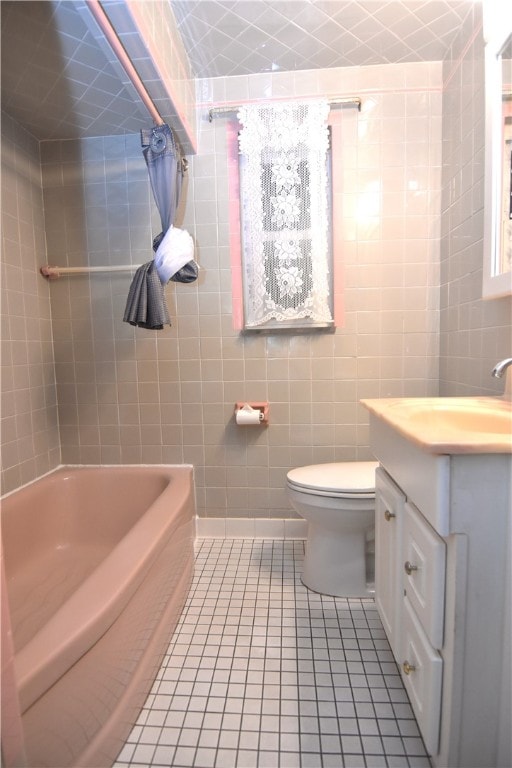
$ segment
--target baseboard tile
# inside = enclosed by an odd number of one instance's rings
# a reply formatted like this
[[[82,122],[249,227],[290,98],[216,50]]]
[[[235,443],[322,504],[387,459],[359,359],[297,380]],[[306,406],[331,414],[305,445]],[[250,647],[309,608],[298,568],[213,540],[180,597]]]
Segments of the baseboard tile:
[[[196,517],[197,538],[251,538],[260,539],[264,538],[281,539],[307,539],[307,521],[299,519],[273,519],[251,518],[208,518]]]

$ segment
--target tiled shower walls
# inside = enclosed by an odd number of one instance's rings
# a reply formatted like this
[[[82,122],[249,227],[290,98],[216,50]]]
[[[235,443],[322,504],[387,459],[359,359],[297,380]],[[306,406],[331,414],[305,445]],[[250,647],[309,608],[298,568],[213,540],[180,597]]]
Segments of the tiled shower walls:
[[[2,113],[2,212],[1,335],[1,394],[2,491],[11,490],[54,468],[60,462],[60,455],[49,291],[37,272],[40,264],[45,262],[45,239],[39,143],[6,115]]]
[[[128,275],[61,278],[47,286],[37,274],[33,279],[50,294],[63,463],[117,463],[190,462],[195,464],[199,514],[216,517],[285,517],[293,515],[284,496],[285,473],[290,467],[318,461],[369,458],[367,416],[357,401],[362,397],[435,394],[437,390],[439,200],[441,163],[441,64],[413,64],[222,79],[199,83],[199,153],[191,159],[180,223],[194,235],[201,274],[196,285],[168,285],[167,294],[173,326],[158,333],[135,329],[121,321],[130,280]],[[334,191],[343,199],[344,325],[333,334],[243,337],[232,329],[225,118],[206,121],[206,103],[274,97],[298,97],[317,94],[362,96],[363,111],[343,110],[343,167],[334,169]],[[141,263],[149,258],[151,238],[160,229],[137,136],[45,143],[41,146],[48,262],[73,265]],[[234,401],[244,399],[270,400],[272,421],[268,429],[236,428],[232,419]]]

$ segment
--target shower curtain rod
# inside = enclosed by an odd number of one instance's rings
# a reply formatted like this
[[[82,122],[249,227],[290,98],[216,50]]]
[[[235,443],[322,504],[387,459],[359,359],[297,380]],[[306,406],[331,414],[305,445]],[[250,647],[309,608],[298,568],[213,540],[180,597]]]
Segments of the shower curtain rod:
[[[334,108],[352,105],[357,106],[359,112],[361,108],[361,98],[357,97],[351,97],[347,98],[341,98],[329,100],[329,104],[331,108]],[[214,116],[235,113],[240,109],[240,105],[230,105],[232,106],[216,107],[210,108],[208,112],[209,122],[212,122]]]
[[[40,274],[45,277],[50,279],[59,277],[65,275],[78,274],[89,274],[115,272],[125,272],[137,270],[142,265],[117,265],[107,266],[85,267],[64,267],[45,265],[40,267]]]
[[[119,62],[125,71],[153,120],[156,125],[163,125],[165,122],[158,111],[140,77],[121,42],[120,41],[107,15],[98,0],[86,0],[87,5],[115,54]]]

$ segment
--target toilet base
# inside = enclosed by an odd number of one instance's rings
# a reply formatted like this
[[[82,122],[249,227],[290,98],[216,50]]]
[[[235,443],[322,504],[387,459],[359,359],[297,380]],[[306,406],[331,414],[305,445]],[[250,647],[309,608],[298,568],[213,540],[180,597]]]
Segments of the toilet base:
[[[336,597],[368,598],[373,595],[367,584],[365,558],[366,539],[364,531],[344,531],[342,535],[338,536],[331,530],[326,530],[309,522],[302,582],[308,588],[316,592]]]

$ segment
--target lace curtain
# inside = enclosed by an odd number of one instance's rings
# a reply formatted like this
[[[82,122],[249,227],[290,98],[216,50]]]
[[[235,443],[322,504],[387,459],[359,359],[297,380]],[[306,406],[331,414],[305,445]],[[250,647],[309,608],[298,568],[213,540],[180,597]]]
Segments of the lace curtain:
[[[239,136],[240,162],[240,186],[244,283],[245,328],[256,328],[273,321],[285,324],[294,324],[301,320],[310,325],[329,325],[333,323],[330,256],[330,201],[327,164],[329,138],[327,120],[330,107],[325,99],[303,103],[291,102],[246,105],[240,108],[238,119],[242,126]]]

